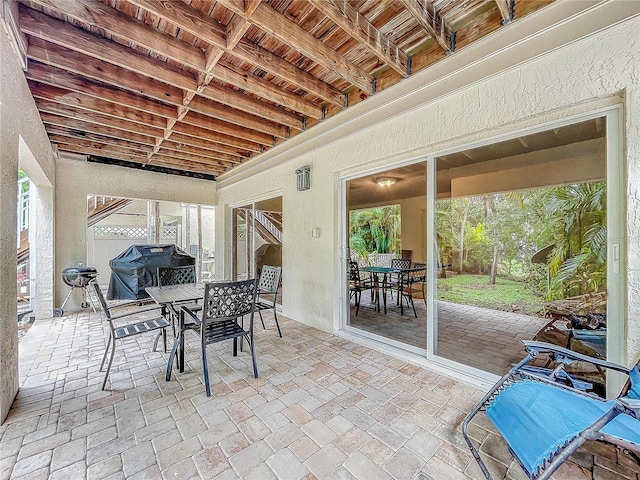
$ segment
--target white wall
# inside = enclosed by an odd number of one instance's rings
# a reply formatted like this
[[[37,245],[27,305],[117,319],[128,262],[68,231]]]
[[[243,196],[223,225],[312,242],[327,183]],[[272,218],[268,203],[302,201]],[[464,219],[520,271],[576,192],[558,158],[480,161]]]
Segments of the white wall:
[[[530,38],[521,38],[534,22],[537,29],[546,23],[553,25],[567,8],[575,8],[579,2],[561,2],[513,24],[500,38],[492,36],[456,53],[427,70],[404,81],[391,93],[385,91],[267,152],[252,171],[250,165],[219,178],[218,233],[225,228],[227,212],[222,207],[243,202],[272,191],[283,191],[283,215],[287,222],[283,244],[284,295],[283,314],[326,331],[332,330],[341,311],[343,288],[337,280],[341,275],[338,190],[340,177],[502,134],[618,104],[624,107],[623,130],[624,138],[623,159],[627,169],[626,239],[628,256],[627,273],[627,353],[630,361],[640,353],[640,218],[635,213],[640,205],[640,21],[637,17],[581,39],[587,33],[639,12],[639,4],[634,2],[606,2],[594,9]],[[311,190],[296,192],[295,169],[303,165],[311,165]],[[483,54],[494,50],[490,45],[504,43],[504,50],[495,55]],[[217,250],[221,251],[227,235],[218,235]],[[320,227],[320,239],[311,238],[312,227]]]
[[[216,204],[215,182],[102,164],[92,163],[81,160],[71,159],[61,156],[57,163],[56,174],[56,232],[55,277],[57,281],[55,289],[56,306],[60,305],[69,288],[60,280],[63,268],[86,262],[87,248],[86,221],[87,194],[127,198],[143,198],[151,200],[211,205]],[[74,293],[64,309],[78,307],[82,299],[80,291]],[[104,284],[104,278],[99,281]]]
[[[17,58],[4,29],[0,27],[0,266],[0,356],[0,422],[5,419],[18,389],[18,350],[16,308],[16,283],[17,173],[20,162],[20,154],[28,150],[33,162],[27,173],[39,178],[31,179],[44,187],[54,184],[54,154],[46,135]],[[47,198],[46,191],[41,191],[38,196],[38,211],[51,210],[52,195]],[[47,281],[46,268],[40,280]],[[44,259],[40,264],[46,267]]]

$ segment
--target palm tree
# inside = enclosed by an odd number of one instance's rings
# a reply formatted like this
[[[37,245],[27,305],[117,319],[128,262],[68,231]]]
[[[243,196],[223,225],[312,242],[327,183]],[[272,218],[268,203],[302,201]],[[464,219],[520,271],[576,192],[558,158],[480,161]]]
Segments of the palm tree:
[[[607,239],[606,218],[606,182],[586,183],[557,188],[551,191],[547,207],[548,217],[552,219],[550,226],[555,245],[549,264],[551,279],[551,287],[548,295],[551,299],[576,293],[580,294],[600,291],[606,287],[606,243]]]
[[[368,253],[375,251],[379,253],[393,253],[399,250],[400,244],[400,205],[387,206],[350,212],[350,246],[357,251],[364,250]]]

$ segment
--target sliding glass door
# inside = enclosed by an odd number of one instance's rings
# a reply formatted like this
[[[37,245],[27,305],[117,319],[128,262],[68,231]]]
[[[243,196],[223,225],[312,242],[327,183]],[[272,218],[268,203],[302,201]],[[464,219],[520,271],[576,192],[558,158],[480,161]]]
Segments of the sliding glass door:
[[[344,180],[346,237],[349,248],[345,268],[357,264],[357,272],[350,268],[346,286],[350,300],[345,326],[363,335],[411,350],[422,349],[429,358],[479,374],[501,375],[523,355],[521,340],[535,339],[554,343],[595,357],[615,359],[621,354],[623,279],[620,269],[623,201],[616,132],[617,110],[503,139],[448,151],[419,162]],[[426,275],[418,278],[420,285],[398,282],[400,259],[411,258],[411,267],[426,266]],[[590,375],[590,379],[604,388],[604,378]]]
[[[279,196],[246,204],[232,208],[230,217],[232,237],[231,243],[232,247],[232,279],[239,280],[259,277],[263,265],[282,266],[282,242],[283,236],[282,197]],[[282,295],[278,295],[279,301]]]

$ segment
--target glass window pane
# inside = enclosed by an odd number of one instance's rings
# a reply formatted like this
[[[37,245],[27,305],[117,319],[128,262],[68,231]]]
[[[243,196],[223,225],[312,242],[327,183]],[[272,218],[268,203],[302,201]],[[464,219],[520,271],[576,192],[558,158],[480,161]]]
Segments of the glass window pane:
[[[537,339],[554,343],[594,356],[606,357],[606,153],[604,119],[600,118],[443,156],[436,159],[437,191],[435,222],[438,260],[443,267],[437,273],[437,355],[500,375],[524,355],[520,340]]]

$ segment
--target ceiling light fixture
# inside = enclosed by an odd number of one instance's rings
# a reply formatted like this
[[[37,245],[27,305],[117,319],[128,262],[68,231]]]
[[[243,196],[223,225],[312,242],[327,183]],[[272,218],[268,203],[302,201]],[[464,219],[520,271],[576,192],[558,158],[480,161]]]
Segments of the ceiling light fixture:
[[[374,178],[374,182],[383,187],[389,187],[397,182],[400,179],[393,177],[377,177],[379,178]]]

